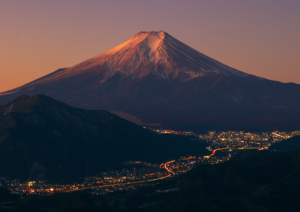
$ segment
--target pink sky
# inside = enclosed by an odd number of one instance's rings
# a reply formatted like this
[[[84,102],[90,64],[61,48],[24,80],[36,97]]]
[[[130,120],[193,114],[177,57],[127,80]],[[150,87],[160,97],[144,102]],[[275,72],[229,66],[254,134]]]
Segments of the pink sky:
[[[197,50],[225,64],[242,71],[259,76],[278,81],[300,83],[300,0],[253,0],[249,1],[231,0],[184,0],[153,0],[149,1],[139,0],[53,0],[49,1],[31,0],[15,0],[13,1],[0,1],[0,92],[17,87],[54,71],[59,68],[69,67],[111,49],[140,31],[158,31],[162,30]]]

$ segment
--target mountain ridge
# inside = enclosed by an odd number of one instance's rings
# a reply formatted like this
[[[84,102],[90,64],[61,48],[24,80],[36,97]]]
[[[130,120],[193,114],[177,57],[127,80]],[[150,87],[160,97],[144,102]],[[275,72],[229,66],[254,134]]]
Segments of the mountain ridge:
[[[208,145],[203,141],[193,141],[188,137],[180,136],[160,135],[119,117],[107,111],[94,110],[92,111],[71,107],[62,102],[59,102],[44,95],[36,95],[32,97],[21,96],[9,103],[0,107],[0,162],[0,167],[1,177],[6,176],[23,178],[28,177],[33,163],[39,162],[40,172],[47,178],[53,178],[59,176],[85,176],[86,164],[89,163],[89,174],[99,173],[108,169],[117,169],[121,167],[121,162],[132,160],[159,163],[165,160],[192,154],[204,154],[209,152],[204,148]]]

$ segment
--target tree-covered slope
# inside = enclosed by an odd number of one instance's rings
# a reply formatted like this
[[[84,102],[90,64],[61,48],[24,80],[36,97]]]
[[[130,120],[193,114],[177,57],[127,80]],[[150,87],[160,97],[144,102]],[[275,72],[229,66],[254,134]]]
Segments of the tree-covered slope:
[[[92,111],[74,108],[43,95],[38,95],[31,97],[25,96],[21,96],[8,104],[0,106],[0,158],[2,162],[0,164],[1,176],[20,177],[28,177],[32,166],[35,166],[35,171],[38,175],[55,176],[59,175],[80,176],[90,175],[111,168],[118,168],[123,161],[132,160],[140,160],[152,162],[160,162],[164,160],[176,158],[189,154],[194,154],[199,155],[205,153],[205,142],[191,140],[187,137],[177,136],[166,136],[158,135],[135,124],[110,113],[107,111]]]
[[[288,152],[293,151],[299,148],[300,148],[300,136],[296,136],[287,140],[284,140],[280,142],[274,144],[268,149],[282,152]]]
[[[278,211],[299,211],[300,207],[298,203],[300,199],[299,191],[300,185],[300,149],[289,154],[253,151],[245,152],[226,163],[214,165],[202,165],[179,177],[175,177],[171,180],[155,187],[146,188],[128,195],[126,202],[129,211],[146,211],[174,212],[193,211],[257,211],[269,212]],[[174,188],[179,189],[176,191],[158,194],[157,190],[164,190]],[[142,209],[138,206],[145,205],[155,203]]]

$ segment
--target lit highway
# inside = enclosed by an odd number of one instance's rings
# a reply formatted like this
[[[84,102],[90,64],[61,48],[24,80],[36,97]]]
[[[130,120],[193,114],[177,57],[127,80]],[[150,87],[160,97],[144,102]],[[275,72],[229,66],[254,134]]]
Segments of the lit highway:
[[[261,150],[264,148],[258,147],[238,147],[240,148],[234,147],[226,147],[224,148],[218,148],[214,150],[212,150],[212,154],[209,156],[215,156],[213,155],[217,152],[215,151],[222,150],[243,150],[256,149]]]
[[[172,174],[174,174],[173,170],[172,170],[166,166],[170,163],[175,162],[175,160],[172,161],[170,161],[163,164],[163,168],[166,169],[169,175]]]
[[[140,183],[144,183],[156,181],[164,179],[172,176],[172,174],[174,174],[173,170],[167,167],[167,165],[173,162],[175,162],[175,160],[173,160],[162,164],[162,167],[167,171],[168,175],[158,178],[146,180],[138,181],[123,183],[111,184],[96,186],[82,188],[78,189],[70,190],[61,191],[64,192],[70,192],[83,190],[90,189],[101,188],[117,186],[126,185],[136,184]]]

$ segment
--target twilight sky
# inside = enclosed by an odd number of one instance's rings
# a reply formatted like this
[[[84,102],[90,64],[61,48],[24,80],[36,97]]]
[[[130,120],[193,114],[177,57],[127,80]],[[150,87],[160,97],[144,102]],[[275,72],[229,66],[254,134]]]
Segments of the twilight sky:
[[[158,31],[162,30],[197,50],[229,66],[248,73],[274,80],[285,82],[294,82],[300,84],[300,0],[251,0],[247,1],[235,0],[117,0],[0,0],[0,92],[17,87],[58,69],[71,66],[102,53],[114,47],[141,31]]]

